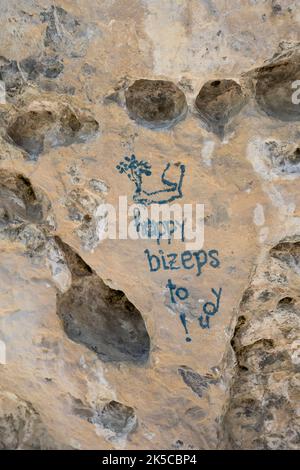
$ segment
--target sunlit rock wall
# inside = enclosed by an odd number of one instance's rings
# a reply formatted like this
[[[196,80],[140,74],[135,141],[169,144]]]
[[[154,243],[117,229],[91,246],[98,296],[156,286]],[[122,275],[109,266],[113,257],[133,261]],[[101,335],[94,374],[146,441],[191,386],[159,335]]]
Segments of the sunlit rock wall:
[[[300,132],[300,86],[299,1],[238,0],[102,0],[62,1],[0,0],[0,409],[0,448],[7,449],[292,449],[299,448],[299,342],[300,276]],[[203,204],[204,246],[188,246],[185,239],[173,236],[160,240],[126,236],[106,237],[111,221],[103,203],[119,209],[120,197],[147,208],[177,204]],[[134,222],[133,233],[148,231]]]

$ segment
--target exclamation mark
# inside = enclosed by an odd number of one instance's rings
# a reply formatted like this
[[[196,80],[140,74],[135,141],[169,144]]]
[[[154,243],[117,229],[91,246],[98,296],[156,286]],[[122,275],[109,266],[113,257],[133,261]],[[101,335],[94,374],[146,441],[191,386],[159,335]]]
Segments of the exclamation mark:
[[[188,336],[189,334],[187,326],[186,317],[185,313],[181,313],[180,315],[180,319],[182,323],[185,330],[186,336],[187,334],[186,338],[186,342],[190,342],[192,341],[190,337]]]

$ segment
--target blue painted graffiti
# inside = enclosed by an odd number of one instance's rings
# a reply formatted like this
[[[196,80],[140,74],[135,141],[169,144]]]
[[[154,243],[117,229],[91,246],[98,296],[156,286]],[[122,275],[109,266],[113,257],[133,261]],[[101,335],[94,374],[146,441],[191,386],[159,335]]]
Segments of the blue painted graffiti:
[[[203,315],[201,314],[199,317],[199,322],[200,326],[204,329],[206,328],[210,328],[210,317],[214,316],[219,310],[220,300],[222,292],[222,288],[220,288],[218,292],[213,288],[211,290],[214,295],[216,298],[216,303],[210,302],[211,301],[206,302],[203,306],[203,311],[205,315],[205,320]]]
[[[186,336],[187,334],[186,338],[186,342],[190,342],[192,341],[190,337],[188,336],[189,334],[189,330],[188,332],[186,317],[185,313],[181,313],[180,315],[180,319],[182,323],[185,330]]]
[[[151,164],[144,160],[137,160],[135,155],[131,155],[131,157],[126,156],[123,161],[120,161],[116,168],[120,174],[126,174],[129,179],[135,184],[135,190],[133,196],[133,200],[138,204],[146,205],[147,206],[153,203],[160,204],[166,204],[182,197],[182,187],[185,170],[185,165],[181,164],[179,167],[179,174],[178,181],[172,181],[168,179],[167,174],[171,166],[170,162],[167,164],[161,175],[161,181],[163,185],[163,189],[151,191],[146,191],[143,187],[143,177],[152,175]]]

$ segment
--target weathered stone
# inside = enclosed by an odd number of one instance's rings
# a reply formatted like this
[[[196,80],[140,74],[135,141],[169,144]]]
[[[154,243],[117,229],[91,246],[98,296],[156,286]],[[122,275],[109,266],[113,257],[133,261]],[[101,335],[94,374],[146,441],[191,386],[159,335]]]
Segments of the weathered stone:
[[[295,270],[299,278],[300,246],[299,242],[283,241],[271,249],[265,260],[258,267],[252,279],[251,284],[256,290],[267,286],[277,294],[269,302],[267,306],[260,299],[243,301],[240,306],[241,315],[237,323],[232,343],[237,359],[237,373],[233,387],[228,409],[224,422],[224,430],[228,439],[229,448],[250,449],[297,449],[299,445],[299,438],[298,431],[300,422],[296,412],[296,398],[299,391],[294,385],[292,377],[297,375],[299,371],[299,294],[293,298],[289,295],[299,284],[299,279],[291,278],[285,289],[281,291],[276,287],[276,280],[270,282],[270,277],[266,280],[263,272],[267,269],[271,275],[276,275],[282,270],[290,276]]]
[[[196,98],[195,104],[200,116],[210,130],[223,137],[225,125],[241,110],[245,103],[246,99],[240,85],[233,80],[226,79],[222,80],[213,80],[204,84]]]
[[[7,449],[171,449],[179,451],[201,449],[299,449],[299,368],[300,208],[299,57],[299,2],[292,0],[260,1],[181,1],[127,0],[38,2],[31,0],[1,0],[0,27],[0,447]],[[181,210],[199,204],[197,222],[204,222],[204,241],[200,233],[198,245],[183,239],[189,223],[151,226],[158,239],[148,237],[152,208]],[[139,213],[132,202],[139,202],[148,214]],[[128,226],[119,222],[126,216],[126,201],[129,209]]]
[[[63,249],[66,256],[68,265],[73,278],[72,284],[69,290],[58,298],[57,313],[62,320],[65,331],[72,340],[82,343],[92,350],[96,352],[103,361],[127,361],[137,363],[145,363],[149,357],[150,341],[143,319],[140,313],[126,297],[123,292],[109,288],[103,282],[79,256],[75,254],[62,242],[58,239],[59,247]]]
[[[90,116],[79,116],[68,106],[63,106],[59,103],[52,103],[46,101],[36,102],[31,105],[29,109],[23,110],[13,119],[7,130],[7,136],[18,146],[25,150],[31,159],[35,159],[46,150],[52,147],[66,146],[83,142],[96,135],[99,128],[98,122]]]
[[[136,81],[125,91],[126,105],[131,117],[141,124],[147,125],[152,128],[169,127],[173,125],[185,115],[187,110],[187,103],[183,92],[171,82],[159,80],[151,80],[141,79]]]
[[[269,64],[258,69],[256,73],[256,100],[261,109],[270,116],[285,121],[298,121],[300,118],[300,104],[292,101],[293,89],[293,83],[299,80],[300,68],[300,56],[298,50],[293,53],[288,52],[273,60]]]
[[[28,450],[55,449],[54,440],[48,435],[39,415],[30,403],[24,401],[12,393],[0,390],[0,450]]]

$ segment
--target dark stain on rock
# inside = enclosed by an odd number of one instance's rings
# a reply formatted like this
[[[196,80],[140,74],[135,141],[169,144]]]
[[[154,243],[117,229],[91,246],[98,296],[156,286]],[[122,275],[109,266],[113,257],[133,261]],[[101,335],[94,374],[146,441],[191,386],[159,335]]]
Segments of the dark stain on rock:
[[[196,98],[195,105],[200,117],[206,125],[208,129],[222,138],[224,135],[224,130],[226,125],[234,116],[240,112],[246,101],[245,96],[240,85],[233,80],[227,79],[210,81],[204,84]]]
[[[257,298],[257,300],[264,302],[266,302],[273,298],[274,297],[274,293],[270,291],[265,290],[261,292],[260,293]]]
[[[278,3],[275,2],[277,1],[272,0],[272,13],[275,15],[277,15],[281,13],[282,12],[282,8],[280,4]]]
[[[216,385],[218,382],[218,380],[213,378],[206,375],[203,376],[195,372],[191,369],[185,366],[181,366],[178,370],[178,372],[182,378],[185,384],[191,388],[193,392],[201,398],[210,385]]]
[[[259,362],[259,366],[263,369],[267,368],[268,366],[272,366],[277,364],[278,362],[280,363],[288,359],[288,356],[283,352],[276,352],[278,353],[270,354],[263,354],[263,356],[261,360]],[[278,367],[281,367],[282,365],[283,364],[279,364]]]
[[[82,24],[78,19],[61,7],[52,5],[49,9],[41,12],[40,17],[42,22],[47,24],[44,39],[44,46],[56,52],[59,52],[75,58],[84,56],[89,41],[90,25]]]
[[[4,57],[0,57],[0,80],[4,82],[6,91],[8,97],[13,97],[23,92],[26,85],[31,82],[37,82],[39,85],[39,78],[44,77],[48,79],[55,79],[63,72],[64,66],[63,61],[55,54],[42,54],[39,56],[30,56],[18,62],[15,60],[11,60]]]
[[[0,58],[0,79],[5,85],[5,90],[8,96],[11,97],[22,92],[25,82],[25,78],[22,74],[18,65],[17,61],[13,60],[9,60],[2,56]]]
[[[140,79],[134,82],[125,92],[126,104],[130,117],[143,125],[153,128],[157,128],[170,127],[184,117],[187,111],[187,105],[184,93],[173,83],[169,81]]]
[[[45,450],[58,449],[58,447],[47,430],[39,414],[30,402],[23,400],[12,393],[5,392],[0,390],[0,398],[1,402],[0,413],[0,450]]]
[[[28,79],[33,81],[37,79],[39,75],[43,75],[44,77],[52,79],[56,78],[63,72],[64,66],[63,62],[58,55],[52,54],[54,55],[45,55],[38,57],[30,56],[20,62],[20,66],[22,70],[26,73]]]
[[[188,408],[185,413],[186,416],[191,419],[196,420],[201,420],[207,416],[207,411],[197,406],[189,408]]]
[[[241,300],[241,304],[243,304],[247,302],[253,297],[254,293],[253,289],[249,287],[250,288],[247,288],[244,292]]]
[[[69,338],[76,342],[83,344],[96,353],[105,362],[131,362],[137,364],[145,364],[148,360],[150,349],[150,339],[143,319],[140,313],[132,303],[128,300],[123,292],[112,289],[106,285],[101,279],[82,259],[60,240],[56,239],[60,248],[63,252],[72,275],[72,284],[68,291],[57,296],[57,314],[61,318],[65,332]]]

